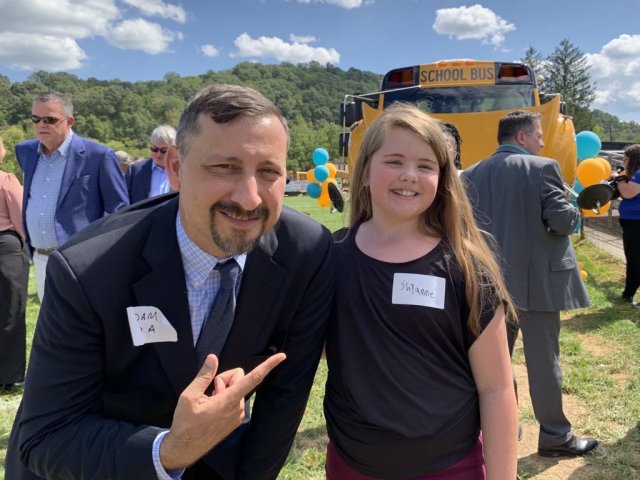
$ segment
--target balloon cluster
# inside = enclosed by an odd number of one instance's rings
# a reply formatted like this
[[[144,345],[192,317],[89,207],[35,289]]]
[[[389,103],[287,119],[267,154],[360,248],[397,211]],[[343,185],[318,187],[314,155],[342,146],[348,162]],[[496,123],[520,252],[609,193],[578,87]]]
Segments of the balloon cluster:
[[[610,176],[611,170],[611,166],[608,160],[597,156],[601,148],[601,140],[594,132],[588,131],[582,131],[576,135],[577,157],[579,162],[576,173],[578,180],[575,185],[574,189],[578,194],[586,187],[606,181]],[[599,214],[591,210],[582,209],[582,213],[587,216],[601,216],[607,213],[610,207],[610,202],[600,207]]]
[[[323,148],[316,148],[312,155],[312,160],[315,166],[307,172],[307,179],[309,183],[307,186],[307,195],[312,198],[317,199],[317,203],[322,207],[327,207],[331,205],[331,200],[329,196],[328,187],[329,182],[338,185],[335,177],[337,169],[335,165],[329,162],[329,154],[327,150]]]

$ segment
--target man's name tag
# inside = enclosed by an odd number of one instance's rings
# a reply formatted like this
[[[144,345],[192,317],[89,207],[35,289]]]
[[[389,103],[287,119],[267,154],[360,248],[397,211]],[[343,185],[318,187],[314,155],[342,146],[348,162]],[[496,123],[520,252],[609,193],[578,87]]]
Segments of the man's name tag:
[[[445,280],[444,278],[427,275],[400,273],[395,273],[394,277],[392,293],[392,304],[425,306],[440,309],[444,309],[445,292]]]
[[[149,343],[166,342],[177,342],[177,332],[158,308],[151,306],[136,306],[134,307],[127,307],[127,314],[133,342],[134,347]]]

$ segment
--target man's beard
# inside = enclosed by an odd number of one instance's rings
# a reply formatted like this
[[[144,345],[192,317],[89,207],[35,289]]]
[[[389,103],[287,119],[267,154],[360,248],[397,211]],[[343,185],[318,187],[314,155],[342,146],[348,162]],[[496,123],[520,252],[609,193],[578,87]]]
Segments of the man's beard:
[[[215,245],[228,256],[234,256],[250,251],[255,247],[265,230],[267,220],[269,216],[269,210],[264,207],[259,207],[251,211],[246,211],[235,202],[219,201],[214,204],[210,209],[210,225],[211,237]],[[215,220],[216,211],[222,212],[233,216],[248,219],[262,218],[262,223],[259,233],[253,238],[248,238],[249,232],[231,227],[231,233],[224,238],[216,227]]]

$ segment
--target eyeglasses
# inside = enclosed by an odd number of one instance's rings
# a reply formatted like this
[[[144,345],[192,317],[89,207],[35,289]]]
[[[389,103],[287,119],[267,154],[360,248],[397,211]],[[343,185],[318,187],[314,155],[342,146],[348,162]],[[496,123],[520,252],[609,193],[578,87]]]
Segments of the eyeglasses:
[[[155,153],[159,152],[162,154],[166,154],[168,150],[168,148],[166,147],[158,148],[160,147],[151,146],[150,148],[151,152]]]
[[[61,120],[62,122],[63,118],[58,118],[50,116],[46,116],[42,117],[35,115],[31,115],[31,120],[34,124],[38,124],[42,120],[44,124],[49,125],[57,125]]]

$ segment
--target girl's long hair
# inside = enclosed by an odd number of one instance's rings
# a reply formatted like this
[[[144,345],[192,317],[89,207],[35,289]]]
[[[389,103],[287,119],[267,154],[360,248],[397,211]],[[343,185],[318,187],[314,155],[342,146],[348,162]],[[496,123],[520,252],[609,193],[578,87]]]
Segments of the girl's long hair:
[[[445,137],[439,122],[420,110],[415,105],[399,102],[385,109],[366,132],[355,164],[351,186],[350,227],[368,220],[372,217],[371,193],[365,184],[369,174],[371,157],[381,147],[387,133],[393,127],[407,129],[426,142],[434,150],[440,169],[436,196],[431,206],[425,211],[422,226],[425,234],[441,238],[452,252],[464,278],[466,291],[466,298],[470,312],[467,326],[476,335],[480,334],[481,329],[479,320],[491,292],[503,300],[507,319],[511,320],[516,318],[514,307],[504,282],[500,268],[487,242],[488,233],[480,231],[475,222],[468,197],[448,151]]]

